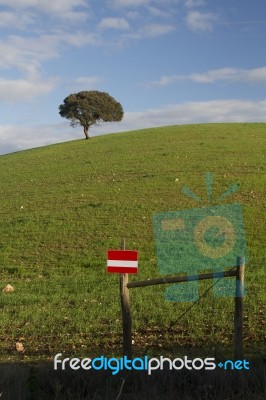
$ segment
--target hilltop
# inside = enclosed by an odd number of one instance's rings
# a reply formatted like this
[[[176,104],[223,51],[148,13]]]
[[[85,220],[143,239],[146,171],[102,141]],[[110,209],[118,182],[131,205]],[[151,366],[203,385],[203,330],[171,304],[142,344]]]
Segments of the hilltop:
[[[1,322],[1,360],[15,356],[14,343],[19,340],[24,343],[26,357],[48,358],[59,351],[97,354],[99,347],[109,354],[120,352],[121,334],[118,276],[106,274],[106,251],[110,248],[120,248],[120,238],[126,237],[126,247],[138,250],[140,255],[138,280],[161,276],[158,271],[152,225],[153,213],[191,208],[200,206],[180,191],[185,184],[204,200],[202,206],[208,205],[203,173],[211,172],[215,174],[213,198],[217,199],[234,181],[238,183],[240,190],[225,202],[236,202],[243,205],[249,258],[246,274],[248,293],[245,302],[245,342],[252,352],[260,348],[262,341],[261,325],[264,298],[261,284],[265,268],[263,211],[265,207],[265,124],[203,124],[163,127],[95,137],[89,141],[79,140],[1,156],[0,163],[1,224],[0,229],[0,288],[12,283],[16,291],[8,295],[0,292]],[[174,351],[172,345],[203,346],[206,342],[231,350],[233,299],[213,299],[212,293],[175,325],[175,333],[166,329],[188,305],[164,302],[164,287],[155,287],[135,291],[132,295],[133,320],[136,346],[138,352],[162,349],[170,353]],[[211,282],[201,285],[203,291]]]

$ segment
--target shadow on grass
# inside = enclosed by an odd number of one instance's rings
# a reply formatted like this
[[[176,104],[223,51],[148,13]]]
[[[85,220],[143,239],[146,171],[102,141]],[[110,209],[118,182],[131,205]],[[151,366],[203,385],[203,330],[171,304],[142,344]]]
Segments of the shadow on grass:
[[[266,395],[265,376],[265,362],[254,359],[250,364],[250,370],[240,371],[225,371],[218,368],[213,371],[190,371],[186,370],[178,371],[155,371],[149,376],[147,371],[123,371],[114,376],[108,371],[74,371],[69,369],[54,371],[52,363],[36,364],[26,364],[20,363],[0,364],[0,400],[46,400],[50,399],[57,400],[120,400],[202,400],[229,400],[233,399],[242,400],[264,400]]]

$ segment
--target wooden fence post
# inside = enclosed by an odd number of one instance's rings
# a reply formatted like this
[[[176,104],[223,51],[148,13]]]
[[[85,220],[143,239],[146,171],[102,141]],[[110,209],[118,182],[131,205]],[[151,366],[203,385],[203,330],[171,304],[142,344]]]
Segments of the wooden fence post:
[[[238,257],[237,260],[236,281],[235,302],[234,327],[234,360],[243,359],[243,350],[243,307],[244,285],[244,280],[245,262],[243,257]]]
[[[132,357],[132,343],[131,320],[130,301],[129,294],[129,290],[127,286],[128,280],[128,274],[126,273],[124,274],[120,274],[120,294],[122,314],[123,326],[123,349],[124,353],[130,360]],[[121,249],[125,251],[125,239],[123,239],[121,243]]]

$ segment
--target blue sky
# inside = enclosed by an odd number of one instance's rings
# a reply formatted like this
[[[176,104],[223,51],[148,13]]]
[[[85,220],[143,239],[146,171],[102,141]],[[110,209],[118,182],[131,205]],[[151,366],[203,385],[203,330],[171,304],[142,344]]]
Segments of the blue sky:
[[[91,128],[91,136],[107,133],[157,126],[209,122],[266,122],[266,0],[64,0],[0,0],[0,154],[84,137],[81,128],[71,128],[68,121],[61,118],[57,109],[67,95],[84,90],[98,90],[107,92],[123,105],[125,113],[123,121]]]

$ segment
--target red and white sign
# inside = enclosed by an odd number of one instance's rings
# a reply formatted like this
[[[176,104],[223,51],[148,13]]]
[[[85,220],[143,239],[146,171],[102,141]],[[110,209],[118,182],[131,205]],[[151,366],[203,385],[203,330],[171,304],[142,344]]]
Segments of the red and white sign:
[[[138,252],[134,250],[108,250],[107,255],[107,272],[114,273],[130,273],[134,274],[138,273]]]

